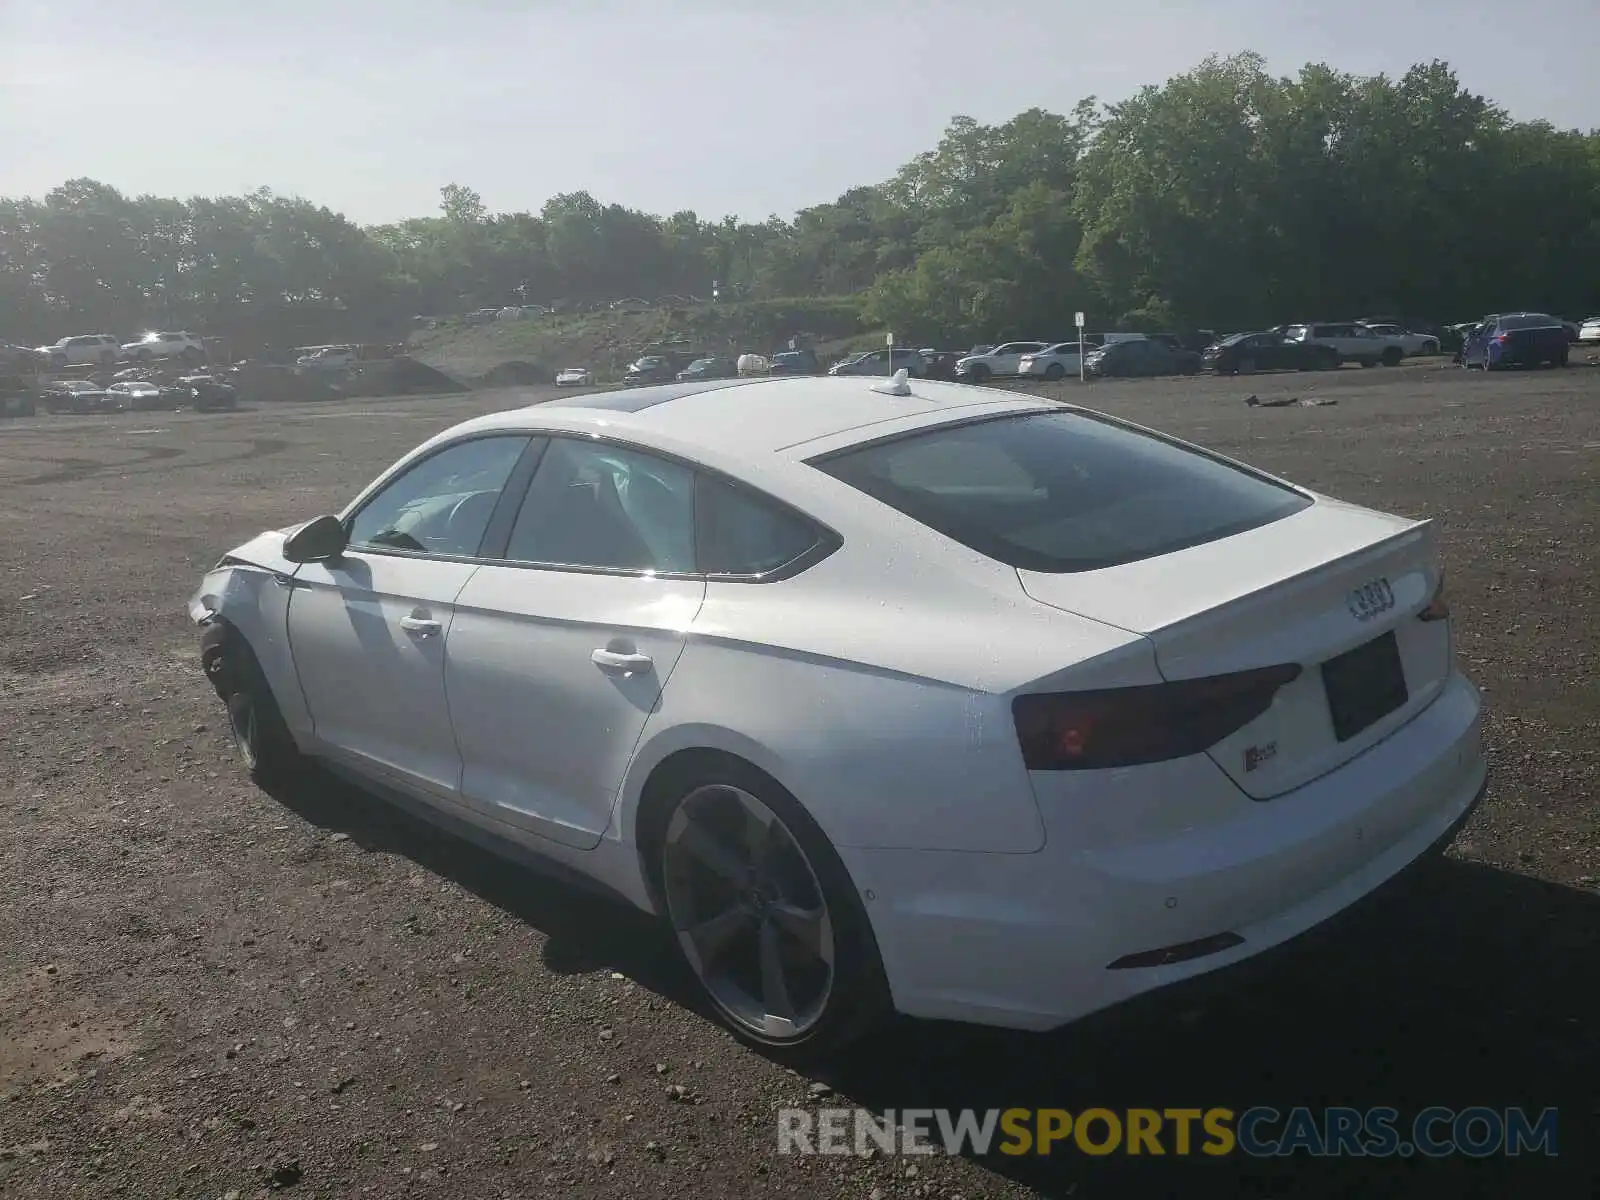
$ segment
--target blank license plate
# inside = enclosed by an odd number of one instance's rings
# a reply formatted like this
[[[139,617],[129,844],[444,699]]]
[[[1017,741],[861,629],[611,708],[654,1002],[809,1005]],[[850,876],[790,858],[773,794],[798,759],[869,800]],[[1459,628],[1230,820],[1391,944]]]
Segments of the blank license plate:
[[[1340,742],[1349,740],[1385,716],[1402,707],[1408,699],[1408,689],[1395,635],[1389,632],[1324,663],[1321,669],[1335,733]]]

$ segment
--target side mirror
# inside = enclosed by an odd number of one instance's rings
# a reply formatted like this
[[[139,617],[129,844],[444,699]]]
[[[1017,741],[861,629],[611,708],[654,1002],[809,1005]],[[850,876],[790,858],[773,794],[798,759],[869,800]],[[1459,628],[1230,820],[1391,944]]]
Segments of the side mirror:
[[[348,537],[342,522],[334,516],[324,515],[316,518],[302,526],[285,541],[282,554],[288,561],[300,563],[330,561],[339,557],[348,544]]]

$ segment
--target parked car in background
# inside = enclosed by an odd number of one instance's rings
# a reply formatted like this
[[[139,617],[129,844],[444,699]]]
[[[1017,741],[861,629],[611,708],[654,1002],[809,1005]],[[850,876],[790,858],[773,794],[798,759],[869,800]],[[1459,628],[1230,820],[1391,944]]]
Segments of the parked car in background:
[[[1462,351],[1461,362],[1466,367],[1493,370],[1515,366],[1536,367],[1547,364],[1563,367],[1567,365],[1570,351],[1568,329],[1560,319],[1544,313],[1518,312],[1488,316],[1468,337]]]
[[[921,352],[927,364],[926,377],[933,380],[952,381],[957,379],[957,365],[963,356],[959,351],[941,351],[924,348]]]
[[[231,411],[238,408],[237,388],[210,375],[181,376],[177,381],[178,387],[187,390],[189,402],[196,412]]]
[[[590,386],[592,382],[591,372],[586,368],[568,368],[560,371],[556,374],[554,382],[558,386]]]
[[[629,366],[624,376],[624,386],[634,386],[672,381],[676,375],[677,365],[663,355],[644,355]]]
[[[1048,345],[1037,352],[1023,355],[1018,364],[1017,373],[1021,378],[1055,380],[1080,373],[1080,343],[1076,340]],[[1085,343],[1084,350],[1085,355],[1094,348]]]
[[[83,380],[64,380],[49,384],[43,389],[41,397],[46,411],[55,414],[84,414],[106,411],[111,403],[104,389],[91,381]]]
[[[201,338],[189,332],[152,332],[135,342],[125,344],[120,347],[121,355],[135,362],[146,363],[160,359],[178,358],[187,364],[198,364],[206,361],[207,353]]]
[[[1399,345],[1407,358],[1422,355],[1436,355],[1441,353],[1442,346],[1440,337],[1430,334],[1418,333],[1407,330],[1397,324],[1381,323],[1370,323],[1365,326],[1381,338],[1387,339]]]
[[[1350,361],[1358,362],[1364,367],[1374,367],[1380,365],[1398,365],[1405,356],[1405,349],[1398,341],[1380,336],[1367,326],[1351,322],[1315,322],[1290,326],[1282,330],[1286,339],[1324,346],[1336,350],[1341,362]]]
[[[1577,341],[1586,344],[1600,343],[1600,317],[1590,317],[1580,324]]]
[[[121,353],[121,345],[114,336],[105,334],[68,336],[51,345],[36,347],[37,351],[47,357],[51,368],[85,365],[114,366]]]
[[[1220,374],[1250,374],[1264,370],[1320,370],[1337,368],[1340,363],[1338,351],[1318,343],[1285,339],[1280,333],[1263,331],[1234,334],[1207,348],[1202,355],[1202,368]]]
[[[1110,343],[1086,355],[1084,362],[1085,374],[1094,377],[1144,377],[1197,374],[1202,364],[1202,356],[1194,351],[1175,349],[1163,342],[1144,337]]]
[[[970,355],[958,361],[957,372],[961,379],[980,385],[992,377],[1014,377],[1019,374],[1021,361],[1024,356],[1046,350],[1052,343],[1037,341],[1013,341],[995,347],[983,353]]]
[[[736,361],[718,357],[705,357],[694,360],[676,374],[677,381],[684,382],[699,380],[721,379],[737,377]]]
[[[296,367],[302,370],[344,370],[358,362],[358,351],[352,346],[325,346],[297,358]]]
[[[896,348],[891,351],[887,348],[863,354],[836,364],[827,373],[834,376],[862,376],[873,375],[888,376],[901,369],[907,370],[909,376],[915,378],[925,377],[928,365],[920,350],[905,348]]]
[[[124,381],[112,383],[105,390],[106,396],[114,400],[117,408],[135,411],[156,411],[169,407],[162,397],[162,389],[156,385],[147,381]]]
[[[778,375],[814,375],[820,373],[820,365],[814,352],[808,349],[780,351],[765,359],[766,365],[763,373]]]

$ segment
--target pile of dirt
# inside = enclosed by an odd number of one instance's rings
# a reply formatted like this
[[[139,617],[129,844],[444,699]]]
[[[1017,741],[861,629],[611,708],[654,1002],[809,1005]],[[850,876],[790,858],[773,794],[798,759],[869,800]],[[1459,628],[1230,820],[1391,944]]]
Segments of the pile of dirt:
[[[553,383],[553,371],[535,363],[519,360],[513,360],[500,363],[478,377],[475,382],[477,387],[488,388],[546,385]]]
[[[460,393],[469,390],[467,386],[444,372],[408,356],[400,356],[389,361],[388,370],[383,372],[386,394],[405,395]]]

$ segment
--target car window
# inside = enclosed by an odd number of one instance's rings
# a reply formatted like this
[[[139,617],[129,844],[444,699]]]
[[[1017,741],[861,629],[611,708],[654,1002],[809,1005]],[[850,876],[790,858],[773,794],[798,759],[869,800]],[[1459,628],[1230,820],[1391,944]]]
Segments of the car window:
[[[602,443],[554,437],[544,453],[512,529],[505,557],[518,562],[623,570],[691,573],[695,571],[694,472],[685,466],[642,453]]]
[[[1095,570],[1166,554],[1259,527],[1307,507],[1312,501],[1289,488],[1194,451],[1085,413],[1054,412],[996,418],[927,431],[814,460],[812,465],[969,548],[1016,568],[1055,573]]]
[[[449,446],[416,463],[370,498],[348,522],[350,548],[464,556],[476,556],[502,489],[530,439],[525,436],[498,436],[474,439]]]
[[[1561,323],[1554,318],[1544,314],[1521,314],[1521,315],[1503,318],[1499,322],[1500,329],[1507,330],[1550,328],[1560,327]]]
[[[780,569],[810,551],[820,540],[819,531],[809,521],[751,492],[703,472],[697,478],[695,512],[698,569],[711,575],[761,575]]]

